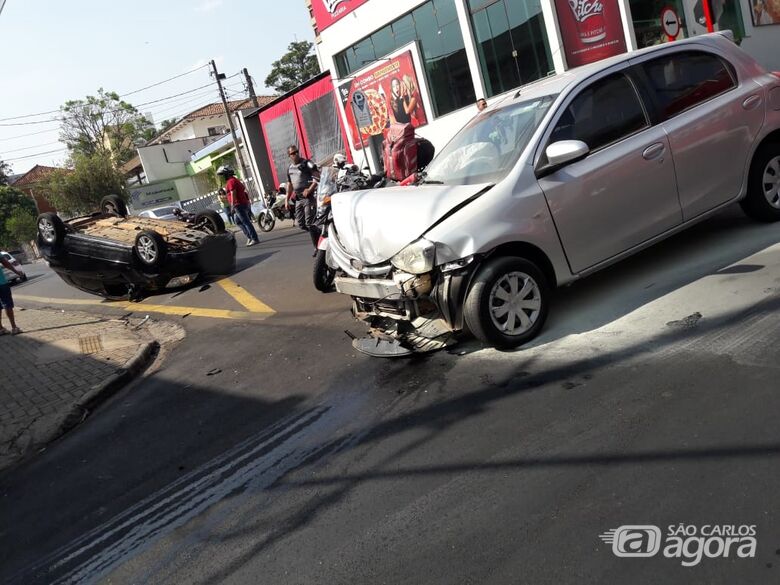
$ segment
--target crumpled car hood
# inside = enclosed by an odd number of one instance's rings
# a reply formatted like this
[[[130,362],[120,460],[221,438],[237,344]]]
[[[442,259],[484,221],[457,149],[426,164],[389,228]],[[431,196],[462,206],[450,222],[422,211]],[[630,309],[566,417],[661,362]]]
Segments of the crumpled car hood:
[[[486,189],[490,184],[456,186],[442,185],[425,185],[414,187],[397,187],[337,193],[332,197],[332,208],[335,227],[342,247],[353,256],[368,264],[379,264],[391,258],[407,245],[420,237],[434,224],[454,208]]]

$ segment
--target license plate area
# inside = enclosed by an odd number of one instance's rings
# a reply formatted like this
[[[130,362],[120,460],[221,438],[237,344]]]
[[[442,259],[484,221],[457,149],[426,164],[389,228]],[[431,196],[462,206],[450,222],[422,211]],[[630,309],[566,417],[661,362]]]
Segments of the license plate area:
[[[335,285],[338,292],[344,294],[357,297],[376,299],[384,299],[397,298],[401,297],[401,289],[393,280],[375,279],[359,279],[339,276],[335,278]]]

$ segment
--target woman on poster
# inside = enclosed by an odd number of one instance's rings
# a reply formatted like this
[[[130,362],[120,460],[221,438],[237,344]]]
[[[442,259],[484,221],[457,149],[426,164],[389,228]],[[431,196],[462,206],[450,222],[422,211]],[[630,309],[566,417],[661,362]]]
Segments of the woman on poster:
[[[398,77],[394,77],[391,81],[391,89],[390,104],[394,122],[403,124],[412,122],[412,118],[411,114],[417,106],[417,100],[412,98],[409,94],[408,90]]]

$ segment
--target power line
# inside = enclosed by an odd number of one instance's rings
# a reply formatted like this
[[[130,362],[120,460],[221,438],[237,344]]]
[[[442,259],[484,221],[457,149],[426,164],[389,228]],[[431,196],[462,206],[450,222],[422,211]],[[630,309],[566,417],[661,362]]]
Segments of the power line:
[[[181,74],[171,77],[167,79],[150,85],[140,89],[125,93],[119,96],[123,98],[146,90],[163,84],[198,71],[209,66],[208,64],[205,64],[196,68]]]
[[[66,148],[62,148],[53,150],[33,154],[7,159],[3,159],[7,162],[11,162],[31,158],[33,158],[46,155],[64,151],[69,150]]]
[[[120,98],[136,94],[171,81],[198,71],[209,66],[210,65],[206,64],[181,74],[169,78],[164,80],[139,89],[119,95]],[[4,118],[0,118],[0,122],[16,120],[29,118],[56,113],[57,113],[61,110],[58,109],[54,110]]]
[[[37,135],[54,132],[59,132],[59,127],[53,128],[48,130],[44,130],[36,132],[28,133],[0,139],[0,142],[3,142],[31,136]]]
[[[26,147],[16,149],[8,150],[1,151],[5,154],[34,149],[61,143],[58,141],[53,141],[55,142],[44,143]]]
[[[142,103],[132,106],[136,109],[144,106],[162,102],[198,91],[210,87],[212,87],[210,83],[187,91]],[[39,121],[18,122],[12,123],[0,123],[0,127],[9,127],[35,125],[54,122],[59,122],[63,121],[62,118],[50,118],[50,119]],[[105,113],[114,113],[124,111],[121,109],[116,109],[112,110],[106,110]]]

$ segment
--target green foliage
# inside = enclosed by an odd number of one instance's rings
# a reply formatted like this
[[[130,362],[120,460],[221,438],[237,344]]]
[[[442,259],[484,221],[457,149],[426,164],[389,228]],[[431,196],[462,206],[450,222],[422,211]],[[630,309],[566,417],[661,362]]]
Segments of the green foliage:
[[[110,156],[116,166],[123,164],[135,156],[135,142],[146,141],[146,136],[153,137],[155,132],[153,125],[132,105],[120,99],[116,92],[107,92],[100,88],[95,96],[87,96],[84,100],[68,100],[60,109],[62,116],[60,138],[66,145],[73,156],[80,155],[91,156],[95,155]]]
[[[8,186],[0,186],[0,247],[7,248],[14,247],[15,244],[20,243],[16,236],[11,231],[15,224],[14,218],[19,215],[27,215],[33,217],[33,227],[37,213],[37,209],[33,200],[23,192]]]
[[[316,56],[313,52],[314,47],[313,43],[307,41],[291,42],[288,47],[288,52],[278,60],[272,63],[272,70],[265,80],[265,85],[272,88],[281,93],[285,93],[294,89],[306,81],[319,74],[320,70]]]
[[[178,122],[178,119],[174,118],[170,119],[167,119],[160,122],[159,127],[159,133],[165,132],[167,130],[173,126]]]
[[[36,215],[26,210],[18,209],[13,212],[11,217],[6,221],[5,226],[7,232],[14,241],[19,244],[31,242],[36,236]]]
[[[8,177],[12,174],[12,170],[9,164],[0,159],[0,185],[8,185]]]
[[[73,155],[73,169],[59,169],[51,174],[44,188],[47,198],[62,213],[73,215],[86,214],[97,210],[101,200],[105,195],[114,194],[127,198],[127,190],[124,178],[114,165],[110,155],[102,153],[97,153],[92,155],[78,154]]]

